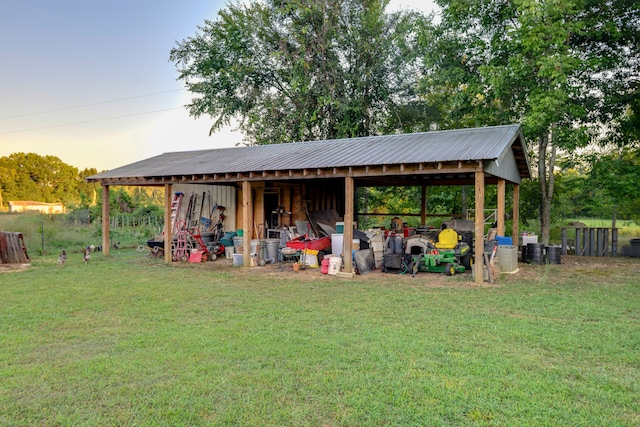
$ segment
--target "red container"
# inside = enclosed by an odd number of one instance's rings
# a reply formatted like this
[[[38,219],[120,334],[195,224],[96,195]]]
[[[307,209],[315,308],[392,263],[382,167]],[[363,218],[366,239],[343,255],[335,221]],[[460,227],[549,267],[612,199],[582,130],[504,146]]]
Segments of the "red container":
[[[294,239],[286,242],[286,246],[292,248],[299,250],[309,249],[321,251],[327,249],[331,247],[331,240],[328,236],[317,239],[311,240],[305,240],[301,238]]]
[[[322,260],[321,265],[321,273],[324,274],[328,274],[329,266],[330,263],[329,258],[326,257]]]

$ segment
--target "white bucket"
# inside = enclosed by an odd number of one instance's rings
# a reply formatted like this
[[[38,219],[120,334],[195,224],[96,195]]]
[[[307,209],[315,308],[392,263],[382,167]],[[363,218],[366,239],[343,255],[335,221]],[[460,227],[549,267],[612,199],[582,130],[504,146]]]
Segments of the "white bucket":
[[[329,258],[329,265],[328,274],[330,275],[334,275],[334,276],[340,271],[342,264],[342,257],[333,256]]]
[[[243,254],[239,254],[235,253],[233,255],[233,265],[236,266],[242,266],[243,264]]]
[[[234,247],[225,247],[225,258],[230,260],[234,258],[233,257],[235,249]]]

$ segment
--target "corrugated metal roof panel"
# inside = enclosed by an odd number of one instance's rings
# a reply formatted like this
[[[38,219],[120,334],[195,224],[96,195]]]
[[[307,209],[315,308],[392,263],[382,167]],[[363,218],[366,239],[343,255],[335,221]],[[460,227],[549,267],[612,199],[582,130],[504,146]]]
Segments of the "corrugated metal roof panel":
[[[497,159],[513,142],[520,132],[520,125],[490,127],[391,135],[280,144],[167,153],[95,175],[91,179],[212,174],[233,173],[302,169],[440,162],[488,160]]]

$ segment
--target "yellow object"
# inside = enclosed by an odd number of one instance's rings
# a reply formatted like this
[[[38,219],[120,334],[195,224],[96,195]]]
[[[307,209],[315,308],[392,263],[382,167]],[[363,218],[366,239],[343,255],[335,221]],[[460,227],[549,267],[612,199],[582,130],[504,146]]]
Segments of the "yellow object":
[[[453,249],[457,246],[458,242],[458,233],[453,229],[448,228],[441,231],[438,236],[438,242],[434,245],[439,249]]]
[[[319,252],[318,250],[306,249],[304,250],[303,251],[303,257],[305,265],[312,268],[318,268],[319,266],[318,261],[318,257],[317,256]]]

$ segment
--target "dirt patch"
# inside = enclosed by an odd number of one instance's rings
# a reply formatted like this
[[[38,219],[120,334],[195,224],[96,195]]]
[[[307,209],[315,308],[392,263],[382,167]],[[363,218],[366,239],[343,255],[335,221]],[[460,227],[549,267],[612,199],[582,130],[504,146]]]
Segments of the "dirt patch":
[[[31,266],[32,265],[27,263],[25,264],[0,264],[0,273],[22,271]]]
[[[253,277],[258,274],[273,277],[280,277],[284,280],[292,279],[299,280],[325,280],[329,281],[352,280],[375,284],[396,283],[405,283],[419,286],[440,287],[462,287],[495,286],[523,281],[535,283],[541,281],[549,283],[575,281],[577,276],[591,280],[600,281],[604,284],[615,284],[621,278],[640,274],[640,258],[606,257],[581,257],[568,255],[562,256],[560,264],[536,265],[518,262],[518,271],[514,273],[501,273],[493,285],[486,282],[482,284],[475,284],[471,272],[463,273],[448,277],[440,273],[418,273],[413,277],[409,274],[402,274],[384,273],[380,270],[375,270],[363,275],[357,275],[352,279],[346,279],[321,273],[320,268],[306,268],[295,273],[290,263],[280,264],[268,264],[262,267],[251,267],[247,268],[234,266],[229,260],[224,259],[198,264],[190,264],[203,268],[219,272],[225,272],[239,276]]]

